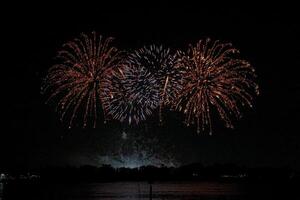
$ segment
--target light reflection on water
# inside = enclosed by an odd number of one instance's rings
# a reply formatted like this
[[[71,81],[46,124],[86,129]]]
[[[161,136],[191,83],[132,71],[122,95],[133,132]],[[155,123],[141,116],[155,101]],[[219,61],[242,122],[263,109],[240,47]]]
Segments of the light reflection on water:
[[[150,185],[145,182],[119,182],[115,183],[98,183],[92,184],[70,185],[57,185],[50,190],[46,196],[52,196],[54,200],[61,199],[67,200],[71,199],[84,200],[91,200],[89,199],[98,200],[102,199],[119,200],[149,199],[149,191]],[[236,199],[242,194],[239,188],[238,184],[232,183],[201,182],[196,183],[194,182],[182,182],[178,183],[172,182],[167,183],[155,183],[152,187],[153,191],[152,200],[165,199],[173,200],[178,199],[200,199],[216,199],[216,197],[226,197],[227,200]]]
[[[216,182],[155,182],[152,187],[153,191],[152,199],[155,200],[236,200],[266,200],[283,199],[289,200],[300,199],[298,189],[299,185],[297,181],[290,182],[292,181],[272,180],[274,181],[262,182],[253,181],[245,182],[226,183]],[[144,200],[149,199],[149,191],[150,185],[146,182],[115,182],[111,183],[89,183],[81,184],[71,183],[67,184],[39,183],[14,183],[4,184],[3,197],[0,196],[0,200],[21,200],[25,199],[36,200],[118,200]]]

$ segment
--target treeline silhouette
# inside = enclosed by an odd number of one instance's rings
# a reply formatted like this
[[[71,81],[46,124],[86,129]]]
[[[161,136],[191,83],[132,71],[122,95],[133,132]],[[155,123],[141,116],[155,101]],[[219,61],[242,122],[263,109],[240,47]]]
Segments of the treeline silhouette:
[[[79,167],[74,167],[70,166],[66,167],[47,167],[39,170],[41,181],[52,182],[94,182],[117,181],[192,181],[208,181],[212,180],[223,181],[232,181],[230,180],[239,181],[251,181],[251,180],[255,181],[290,180],[299,179],[299,174],[298,172],[287,167],[277,168],[263,167],[265,168],[250,168],[242,167],[232,164],[217,164],[209,166],[204,166],[198,162],[193,164],[187,165],[176,168],[163,166],[158,167],[152,166],[144,166],[137,168],[114,168],[109,165],[103,165],[99,167],[87,165]]]

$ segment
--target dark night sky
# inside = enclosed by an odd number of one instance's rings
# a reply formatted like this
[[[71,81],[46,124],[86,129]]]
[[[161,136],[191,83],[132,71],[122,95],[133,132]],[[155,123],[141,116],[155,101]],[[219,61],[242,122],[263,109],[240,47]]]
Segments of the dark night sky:
[[[20,6],[10,12],[11,19],[7,20],[2,29],[4,33],[5,55],[2,65],[2,80],[4,79],[2,99],[5,99],[2,130],[0,134],[1,168],[22,167],[36,167],[49,164],[94,164],[92,157],[96,157],[98,147],[113,140],[110,134],[121,134],[113,128],[115,124],[103,125],[94,130],[90,129],[84,130],[77,129],[68,130],[59,121],[52,107],[44,104],[44,98],[40,93],[41,80],[48,69],[54,62],[53,58],[63,43],[77,36],[82,32],[96,31],[105,36],[112,36],[116,38],[115,43],[119,48],[132,49],[153,43],[166,45],[172,48],[186,48],[188,44],[208,36],[213,38],[232,42],[241,52],[242,57],[249,60],[257,71],[261,94],[256,100],[254,110],[245,110],[243,119],[235,123],[235,130],[224,129],[218,118],[214,118],[214,136],[197,136],[195,128],[186,128],[180,122],[180,117],[170,114],[165,126],[161,128],[154,127],[150,128],[153,132],[168,140],[170,144],[176,146],[174,153],[178,156],[182,164],[199,161],[205,164],[222,163],[234,163],[247,166],[290,166],[300,169],[300,137],[299,133],[300,95],[300,81],[298,73],[299,63],[299,22],[294,8],[281,6],[260,8],[248,5],[241,7],[215,7],[195,5],[175,5],[168,3],[156,5],[118,5],[113,3],[109,5],[82,6],[82,9],[57,5],[44,5],[37,8]]]

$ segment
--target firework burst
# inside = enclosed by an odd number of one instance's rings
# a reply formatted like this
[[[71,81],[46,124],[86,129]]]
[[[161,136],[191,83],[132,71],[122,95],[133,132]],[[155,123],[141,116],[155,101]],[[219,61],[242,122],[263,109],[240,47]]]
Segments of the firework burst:
[[[89,35],[83,34],[78,38],[63,45],[62,50],[58,52],[58,63],[50,68],[46,77],[42,89],[42,93],[46,92],[50,94],[47,102],[51,101],[55,102],[57,106],[56,109],[61,115],[61,121],[68,117],[69,124],[69,128],[71,128],[75,118],[82,118],[83,123],[83,127],[87,126],[87,122],[91,122],[95,128],[97,119],[97,114],[101,105],[100,95],[103,90],[101,83],[106,74],[120,62],[120,53],[115,47],[111,46],[112,38],[105,39],[94,32]]]
[[[176,64],[183,67],[187,70],[184,76],[185,82],[185,86],[180,92],[174,105],[174,108],[185,113],[185,121],[187,125],[195,123],[197,124],[197,133],[200,133],[200,127],[202,127],[202,131],[209,126],[210,134],[212,133],[211,122],[211,113],[213,108],[218,112],[220,117],[225,123],[226,127],[233,128],[231,116],[235,116],[236,119],[241,118],[240,105],[248,105],[252,108],[253,94],[258,94],[258,86],[255,80],[256,76],[254,68],[246,60],[238,59],[239,51],[233,47],[230,43],[223,43],[219,41],[212,41],[209,39],[201,40],[194,46],[190,46],[187,53],[182,53]]]
[[[136,51],[128,56],[129,63],[134,63],[135,65],[144,67],[153,75],[156,80],[156,84],[158,84],[159,90],[160,99],[159,106],[159,116],[160,122],[162,119],[162,107],[169,104],[174,101],[179,92],[182,88],[183,81],[182,80],[183,68],[179,65],[174,65],[177,61],[178,53],[172,53],[170,49],[155,45],[149,45],[151,46],[146,46]]]
[[[133,64],[135,63],[126,62],[117,70],[111,71],[111,74],[107,77],[111,77],[102,82],[106,89],[103,94],[103,105],[107,113],[107,115],[114,119],[118,120],[122,122],[128,122],[128,124],[138,124],[142,121],[146,120],[147,116],[151,115],[154,109],[156,109],[159,103],[159,89],[157,81],[153,75],[145,68],[139,65]]]

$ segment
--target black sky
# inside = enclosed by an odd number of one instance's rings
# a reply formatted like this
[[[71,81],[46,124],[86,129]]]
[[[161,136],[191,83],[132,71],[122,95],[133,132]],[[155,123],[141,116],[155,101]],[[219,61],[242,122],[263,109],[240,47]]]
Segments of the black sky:
[[[49,164],[77,164],[95,164],[90,157],[98,155],[97,146],[112,140],[108,134],[118,134],[118,131],[113,131],[113,125],[102,125],[95,130],[68,130],[59,121],[52,107],[44,104],[44,98],[40,93],[41,81],[47,70],[54,62],[53,58],[63,43],[78,36],[82,32],[96,31],[105,36],[115,36],[115,45],[124,49],[133,49],[152,43],[161,44],[174,48],[186,48],[189,43],[194,43],[201,38],[208,37],[232,42],[241,52],[242,57],[249,60],[257,71],[261,94],[256,100],[254,110],[245,110],[244,119],[235,123],[235,130],[225,129],[217,117],[214,122],[214,136],[197,136],[194,128],[187,128],[180,123],[179,117],[171,114],[163,128],[151,127],[151,131],[163,138],[167,138],[172,145],[178,147],[176,152],[182,164],[199,161],[205,164],[222,163],[234,163],[247,166],[288,166],[300,169],[300,147],[299,124],[300,82],[298,73],[299,63],[299,22],[296,11],[290,6],[262,7],[250,5],[231,7],[165,3],[164,4],[122,5],[114,3],[108,4],[99,4],[84,6],[41,5],[37,7],[26,5],[7,7],[11,11],[2,26],[5,51],[2,66],[2,76],[3,84],[2,97],[5,101],[0,139],[1,161],[0,168],[24,167],[36,167]]]

